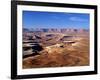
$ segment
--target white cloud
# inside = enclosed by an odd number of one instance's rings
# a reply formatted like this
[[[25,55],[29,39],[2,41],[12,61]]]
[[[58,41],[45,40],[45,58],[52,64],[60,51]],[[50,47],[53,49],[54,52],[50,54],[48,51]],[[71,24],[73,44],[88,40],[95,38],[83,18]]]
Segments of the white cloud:
[[[74,21],[84,22],[88,20],[86,19],[85,19],[78,17],[70,17],[69,20]]]

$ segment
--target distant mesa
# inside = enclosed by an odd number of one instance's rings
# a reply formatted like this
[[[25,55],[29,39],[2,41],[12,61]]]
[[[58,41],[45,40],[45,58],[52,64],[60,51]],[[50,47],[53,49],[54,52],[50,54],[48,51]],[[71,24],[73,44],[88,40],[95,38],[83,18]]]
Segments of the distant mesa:
[[[65,28],[60,29],[52,28],[54,29],[51,28],[47,29],[49,28],[45,28],[33,29],[23,28],[23,32],[39,32],[37,33],[42,32],[56,32],[54,33],[58,32],[65,33],[69,32],[73,32],[78,33],[76,32],[80,33],[85,32],[89,32],[89,29],[73,29],[67,28],[69,29]]]
[[[23,28],[23,32],[28,32],[31,31],[27,28]]]

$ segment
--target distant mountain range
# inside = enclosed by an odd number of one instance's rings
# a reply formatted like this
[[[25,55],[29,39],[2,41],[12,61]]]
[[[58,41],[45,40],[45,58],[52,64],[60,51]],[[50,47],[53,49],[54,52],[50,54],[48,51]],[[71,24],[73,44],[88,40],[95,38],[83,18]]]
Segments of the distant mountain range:
[[[31,29],[25,28],[23,28],[23,32],[59,32],[63,33],[70,32],[89,32],[89,29],[71,29],[67,28],[69,29],[65,28],[60,29],[52,28],[48,28],[50,29],[44,28],[42,28],[38,29],[40,28],[36,29],[30,28]]]

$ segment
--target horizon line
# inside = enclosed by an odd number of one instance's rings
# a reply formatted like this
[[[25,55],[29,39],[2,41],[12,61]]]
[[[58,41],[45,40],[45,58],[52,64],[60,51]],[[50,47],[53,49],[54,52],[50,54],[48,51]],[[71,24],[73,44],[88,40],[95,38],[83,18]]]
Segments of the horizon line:
[[[88,28],[30,28],[24,27],[22,28],[33,29],[90,29]]]

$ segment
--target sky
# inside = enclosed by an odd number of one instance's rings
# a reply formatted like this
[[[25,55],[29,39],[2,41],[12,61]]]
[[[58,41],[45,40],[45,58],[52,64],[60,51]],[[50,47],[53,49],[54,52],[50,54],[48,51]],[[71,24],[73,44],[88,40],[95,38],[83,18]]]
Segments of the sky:
[[[64,28],[68,28],[83,29],[89,29],[89,25],[90,19],[89,21],[90,17],[89,14],[83,13],[72,13],[58,12],[47,12],[33,11],[23,11],[22,20],[24,29],[25,28],[58,28],[56,29]]]

